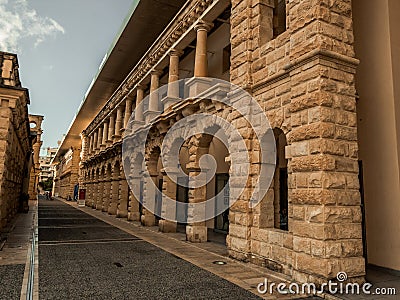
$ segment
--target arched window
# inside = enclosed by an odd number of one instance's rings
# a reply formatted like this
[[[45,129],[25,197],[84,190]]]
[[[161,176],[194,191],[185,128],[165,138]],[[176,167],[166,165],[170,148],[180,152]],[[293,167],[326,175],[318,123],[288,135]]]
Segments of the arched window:
[[[280,129],[275,128],[274,132],[276,143],[276,152],[277,156],[276,165],[276,170],[274,180],[274,227],[283,230],[288,230],[288,183],[287,160],[285,157],[285,148],[287,144],[286,137],[283,131]]]

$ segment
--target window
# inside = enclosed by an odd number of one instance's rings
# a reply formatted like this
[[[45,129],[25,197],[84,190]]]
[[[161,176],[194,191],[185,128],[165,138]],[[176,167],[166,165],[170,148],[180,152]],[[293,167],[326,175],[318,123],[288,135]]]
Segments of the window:
[[[286,137],[283,131],[279,129],[274,129],[275,138],[276,142],[276,152],[277,156],[276,165],[276,170],[274,180],[274,227],[283,230],[288,230],[288,183],[287,160],[285,157],[285,148],[287,144]]]
[[[273,21],[273,38],[275,38],[281,34],[285,31],[286,31],[286,0],[274,0]]]
[[[223,57],[222,61],[223,65],[223,69],[222,71],[223,73],[228,72],[230,71],[231,61],[230,63],[231,51],[231,44],[228,44],[223,50]]]

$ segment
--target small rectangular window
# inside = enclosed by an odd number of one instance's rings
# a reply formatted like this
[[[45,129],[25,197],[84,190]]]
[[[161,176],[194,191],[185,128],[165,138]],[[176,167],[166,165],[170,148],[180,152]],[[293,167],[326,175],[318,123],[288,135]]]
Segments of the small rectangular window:
[[[286,0],[276,0],[274,1],[273,20],[273,37],[275,38],[279,35],[286,31]]]
[[[230,71],[231,61],[230,63],[231,51],[231,46],[230,44],[224,48],[223,51],[223,69],[223,73],[228,72]]]

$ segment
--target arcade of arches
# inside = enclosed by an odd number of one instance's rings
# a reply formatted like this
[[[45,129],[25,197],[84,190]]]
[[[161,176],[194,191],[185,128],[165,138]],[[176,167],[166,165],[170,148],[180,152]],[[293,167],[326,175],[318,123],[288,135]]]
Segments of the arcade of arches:
[[[132,221],[139,221],[145,226],[158,226],[161,232],[185,231],[188,242],[206,242],[211,231],[224,235],[229,255],[234,258],[252,262],[285,274],[297,281],[319,283],[334,278],[339,271],[346,272],[352,281],[362,281],[365,275],[365,265],[360,187],[355,84],[358,61],[355,57],[352,9],[351,1],[334,0],[330,1],[251,1],[251,5],[245,5],[246,1],[210,0],[188,0],[170,21],[161,35],[156,35],[147,52],[105,102],[103,106],[80,133],[81,142],[75,146],[80,156],[79,186],[86,190],[86,205]],[[202,222],[192,222],[193,213],[191,204],[204,202],[222,191],[223,198],[236,187],[234,181],[225,189],[232,170],[228,149],[215,137],[205,134],[193,136],[181,142],[179,164],[186,175],[179,178],[169,178],[174,170],[166,170],[160,158],[163,139],[172,125],[186,116],[205,113],[220,117],[237,126],[248,150],[250,161],[250,173],[245,185],[245,190],[231,207],[212,219]],[[228,95],[222,86],[212,87],[206,77],[223,79],[246,89],[258,102],[268,118],[275,137],[277,153],[275,175],[262,201],[254,208],[249,207],[250,196],[260,169],[260,155],[259,146],[244,119],[231,108],[216,104],[212,101],[193,98],[183,99],[180,89],[171,82],[190,77],[189,96],[200,92],[224,98]],[[199,173],[199,160],[204,155],[212,156],[217,164],[216,174],[206,186],[190,189],[183,184]],[[150,128],[144,153],[136,153],[137,144],[133,141],[126,145],[132,156],[129,162],[123,161],[122,146],[130,118],[135,132]],[[373,256],[375,263],[398,269],[400,263],[392,252],[390,263],[380,256]],[[189,204],[187,210],[177,209],[178,205],[163,205],[162,194],[172,199]],[[154,96],[156,90],[168,82],[170,87]],[[171,215],[179,215],[179,223],[169,221]],[[142,106],[141,102],[150,94],[149,102]]]

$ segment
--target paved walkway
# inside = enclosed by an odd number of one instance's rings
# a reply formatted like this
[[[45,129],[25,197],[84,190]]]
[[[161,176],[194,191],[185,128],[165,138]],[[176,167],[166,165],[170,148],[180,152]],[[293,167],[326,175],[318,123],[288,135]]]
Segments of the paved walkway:
[[[300,296],[274,295],[259,295],[256,290],[257,284],[267,278],[269,282],[289,282],[288,278],[260,267],[228,258],[225,247],[218,236],[210,237],[214,242],[195,244],[186,242],[184,233],[158,233],[158,227],[143,227],[138,223],[127,221],[87,207],[80,208],[73,202],[49,201],[43,199],[40,203],[39,218],[39,249],[36,253],[34,299],[38,299],[40,290],[40,299],[224,299],[258,299],[260,296],[265,299],[300,299]],[[0,254],[0,299],[24,299],[27,288],[29,268],[30,246],[37,218],[36,207],[31,203],[29,214],[20,214],[10,229],[10,234]],[[400,277],[380,270],[369,270],[367,278],[376,287],[395,287],[398,293],[400,289]],[[399,296],[358,295],[359,296],[341,296],[340,299],[400,299]],[[322,295],[328,299],[339,299],[329,295]],[[214,262],[225,262],[220,266]],[[317,299],[315,296],[306,299]]]
[[[36,201],[29,203],[30,209],[27,214],[18,214],[16,217],[3,234],[6,239],[0,252],[0,299],[7,299],[7,300],[24,298],[26,294],[29,270],[29,265],[26,261],[29,259],[32,239],[35,228],[35,223],[37,216],[37,212]]]
[[[59,201],[42,201],[39,206],[39,296],[44,299],[221,299],[259,299],[256,295],[232,283],[217,276],[147,242],[140,237],[131,234]]]

